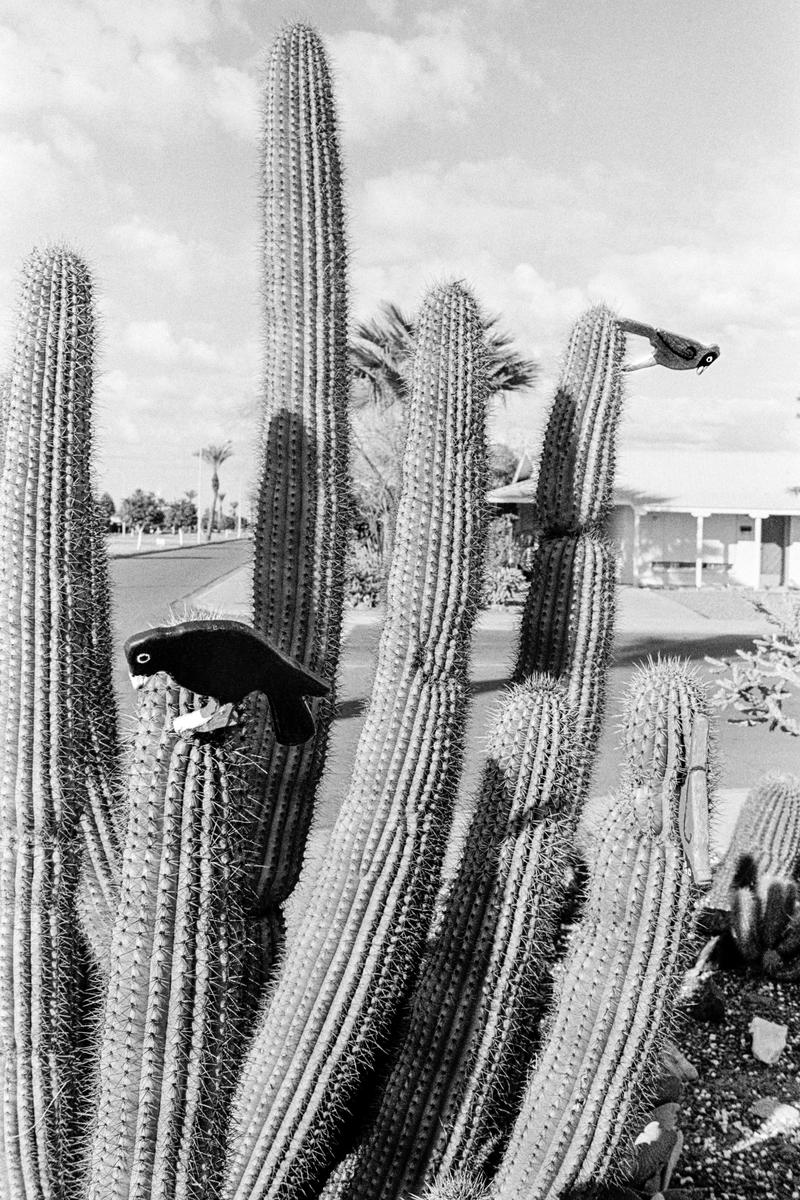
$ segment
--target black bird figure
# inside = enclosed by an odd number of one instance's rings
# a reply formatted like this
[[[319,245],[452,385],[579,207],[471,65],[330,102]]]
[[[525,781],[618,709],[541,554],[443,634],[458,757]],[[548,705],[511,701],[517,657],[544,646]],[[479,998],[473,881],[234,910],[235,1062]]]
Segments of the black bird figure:
[[[623,370],[631,371],[658,365],[677,370],[695,369],[699,375],[721,355],[719,345],[704,345],[695,339],[689,338],[628,319],[620,319],[619,324],[623,332],[645,337],[653,346],[653,354],[640,362],[626,365]]]
[[[304,696],[323,696],[330,691],[329,685],[295,661],[273,647],[265,637],[243,623],[222,619],[188,621],[150,629],[127,638],[124,649],[133,685],[138,688],[154,673],[165,671],[181,686],[228,706],[236,705],[255,690],[267,696],[277,742],[288,745],[301,744],[314,736],[315,724]],[[177,718],[173,726],[181,733],[193,728],[207,730],[227,723],[230,706],[224,720],[208,723],[216,711],[215,705]]]

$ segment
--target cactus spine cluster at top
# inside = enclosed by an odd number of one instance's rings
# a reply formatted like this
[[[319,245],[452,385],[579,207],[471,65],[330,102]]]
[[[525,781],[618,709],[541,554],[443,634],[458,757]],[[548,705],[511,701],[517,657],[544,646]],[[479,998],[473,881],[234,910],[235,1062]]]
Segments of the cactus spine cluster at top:
[[[2,1057],[2,1115],[0,1119],[0,1196],[58,1197],[64,1195],[75,1166],[75,1132],[85,1120],[80,1082],[86,1068],[79,1063],[81,949],[74,927],[82,821],[98,880],[108,882],[118,847],[115,823],[116,713],[112,683],[107,568],[101,529],[93,501],[90,465],[94,321],[90,280],[83,261],[63,249],[33,253],[25,265],[18,329],[4,419],[4,447],[0,487],[0,538],[4,559],[0,582],[0,733],[3,757],[0,792],[0,1050]]]
[[[275,41],[267,80],[262,148],[263,290],[265,301],[265,365],[262,466],[257,509],[254,576],[254,625],[280,649],[334,684],[338,664],[349,504],[347,396],[348,386],[346,255],[337,132],[328,67],[319,38],[304,25],[285,28]],[[254,817],[250,866],[261,955],[259,974],[268,974],[282,939],[281,906],[297,882],[336,702],[333,687],[329,696],[315,703],[316,736],[303,746],[285,747],[276,742],[264,697],[254,704],[245,751],[254,762],[249,782]]]
[[[575,325],[546,436],[537,496],[543,530],[512,683],[501,705],[464,854],[447,892],[438,893],[464,749],[470,641],[480,593],[486,516],[485,348],[479,311],[459,282],[430,290],[418,321],[400,504],[375,681],[347,794],[300,924],[268,989],[281,929],[277,908],[296,880],[333,709],[321,703],[317,738],[305,748],[278,747],[259,703],[249,704],[241,730],[176,735],[173,717],[202,701],[159,678],[141,692],[123,834],[114,799],[115,748],[108,654],[108,593],[90,491],[91,314],[85,269],[71,255],[35,256],[8,401],[0,517],[9,557],[3,571],[0,709],[4,728],[0,916],[0,1029],[3,1060],[3,1200],[296,1200],[324,1192],[399,1199],[413,1183],[434,1194],[562,1196],[573,1183],[600,1179],[611,1169],[628,1115],[646,1084],[656,1040],[677,985],[691,888],[679,828],[689,733],[704,704],[693,681],[671,664],[644,675],[631,706],[620,800],[604,819],[585,915],[555,976],[555,1000],[541,1028],[568,861],[597,735],[611,638],[613,561],[603,537],[620,400],[621,330],[608,309],[593,309]],[[332,679],[339,654],[346,475],[346,327],[340,184],[330,86],[321,41],[307,26],[290,26],[279,35],[269,74],[264,175],[267,386],[254,584],[256,624],[283,650]],[[93,974],[75,931],[78,867],[85,850],[84,927],[105,970]]]

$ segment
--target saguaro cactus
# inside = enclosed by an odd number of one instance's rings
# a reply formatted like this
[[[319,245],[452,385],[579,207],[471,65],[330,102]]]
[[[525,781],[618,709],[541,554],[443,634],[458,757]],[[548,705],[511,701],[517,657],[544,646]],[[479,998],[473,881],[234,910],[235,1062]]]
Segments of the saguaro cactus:
[[[347,397],[348,383],[346,253],[337,132],[330,77],[321,40],[314,30],[300,24],[285,27],[276,40],[269,67],[262,142],[263,282],[266,348],[263,421],[263,460],[256,520],[253,624],[279,648],[334,684],[338,663],[349,505]],[[335,704],[334,688],[327,698],[315,703],[316,737],[304,745],[290,748],[276,743],[264,699],[252,706],[244,752],[255,762],[249,781],[254,822],[251,834],[250,874],[260,935],[259,975],[268,974],[283,935],[280,907],[297,882]]]
[[[0,487],[0,539],[5,551],[0,583],[0,731],[3,758],[0,797],[0,1051],[2,1058],[2,1116],[0,1120],[0,1196],[50,1197],[65,1196],[74,1163],[73,1135],[84,1120],[77,1041],[82,1001],[76,992],[82,951],[76,934],[74,905],[83,819],[99,877],[108,877],[117,850],[113,797],[116,746],[115,703],[111,681],[107,570],[90,475],[91,411],[94,327],[90,278],[82,260],[64,249],[35,250],[25,265],[18,331],[4,416],[4,449]]]
[[[643,1086],[678,982],[694,864],[707,812],[691,808],[707,763],[687,760],[687,740],[704,726],[705,703],[691,676],[667,663],[640,677],[630,709],[621,797],[603,823],[585,915],[557,972],[554,1005],[540,1028],[568,857],[600,718],[613,615],[613,561],[603,537],[620,400],[621,330],[605,307],[587,313],[574,330],[545,441],[538,496],[542,533],[512,684],[502,704],[465,855],[446,894],[440,897],[441,867],[463,755],[470,641],[480,592],[485,516],[485,351],[477,305],[460,283],[432,289],[419,320],[402,491],[375,682],[349,789],[298,931],[269,990],[257,990],[281,930],[275,910],[295,881],[333,709],[318,707],[319,735],[305,749],[278,747],[259,704],[247,711],[242,732],[176,734],[174,715],[203,701],[158,678],[144,690],[129,783],[122,857],[113,797],[114,746],[105,579],[88,479],[91,312],[85,269],[72,255],[56,252],[33,258],[10,392],[0,406],[6,435],[0,526],[10,553],[0,586],[0,714],[4,754],[0,801],[0,1045],[3,1089],[1,1197],[19,1200],[131,1200],[301,1200],[322,1190],[397,1200],[413,1185],[445,1197],[557,1196],[608,1171]],[[344,258],[339,177],[329,81],[318,36],[302,25],[280,33],[269,74],[264,176],[267,381],[254,588],[256,625],[281,648],[321,675],[335,675],[340,630],[346,467]],[[90,1060],[78,1033],[87,975],[74,922],[79,851],[87,845],[87,930],[98,948],[113,930],[95,1060],[94,1115],[81,1082]],[[357,1142],[365,1106],[375,1119],[373,1132]],[[261,960],[250,954],[254,916],[261,935]]]
[[[223,1160],[225,1127],[241,1036],[243,921],[242,841],[245,819],[240,796],[231,793],[224,733],[184,740],[173,730],[174,717],[201,705],[199,699],[156,676],[142,692],[127,805],[128,819],[121,872],[122,884],[110,948],[110,965],[100,1030],[97,1109],[88,1173],[88,1200],[205,1197],[214,1194]]]
[[[479,595],[485,526],[484,353],[480,320],[474,301],[458,284],[434,289],[423,305],[413,369],[410,419],[385,619],[371,701],[357,750],[352,783],[336,822],[323,866],[300,930],[291,945],[246,1061],[234,1115],[235,1134],[226,1194],[242,1197],[278,1189],[289,1191],[325,1175],[347,1105],[368,1072],[377,1046],[386,1036],[418,961],[431,913],[462,755],[463,730],[466,718],[467,654]]]
[[[489,758],[464,854],[412,1001],[411,1012],[372,1130],[327,1191],[361,1197],[390,1196],[420,1187],[435,1171],[485,1159],[513,1107],[537,1028],[535,1009],[544,993],[578,812],[584,796],[591,759],[584,748],[597,737],[611,641],[613,613],[613,557],[601,538],[613,468],[612,444],[621,401],[621,337],[610,312],[601,307],[587,312],[575,325],[553,405],[539,471],[543,534],[533,562],[533,576],[523,617],[514,679],[521,681],[504,700],[490,743]]]
[[[546,1022],[546,1041],[527,1081],[522,1105],[491,1192],[501,1200],[512,1197],[557,1200],[573,1186],[602,1180],[631,1121],[631,1113],[652,1076],[660,1030],[674,1000],[687,959],[694,885],[684,848],[680,821],[681,793],[687,782],[690,738],[695,720],[707,712],[707,701],[697,681],[681,665],[667,660],[641,672],[632,686],[627,705],[627,755],[619,797],[606,814],[598,836],[585,912],[558,975],[553,1006]]]

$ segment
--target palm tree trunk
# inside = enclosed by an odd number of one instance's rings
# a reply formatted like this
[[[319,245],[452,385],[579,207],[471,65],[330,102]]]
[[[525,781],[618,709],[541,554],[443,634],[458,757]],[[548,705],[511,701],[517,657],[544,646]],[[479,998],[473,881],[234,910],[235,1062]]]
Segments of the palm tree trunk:
[[[217,503],[217,498],[219,490],[219,480],[217,472],[215,470],[211,480],[212,486],[212,504],[209,516],[209,521],[206,536],[206,541],[210,542],[214,526]]]

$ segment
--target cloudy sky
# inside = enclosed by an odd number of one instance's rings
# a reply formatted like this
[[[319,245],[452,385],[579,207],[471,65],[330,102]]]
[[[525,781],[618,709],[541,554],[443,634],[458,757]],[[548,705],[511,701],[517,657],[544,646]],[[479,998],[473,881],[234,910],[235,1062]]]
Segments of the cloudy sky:
[[[631,447],[800,450],[800,198],[800,8],[794,0],[591,0],[468,0],[460,5],[374,0],[363,3],[260,0],[0,0],[0,342],[5,357],[11,344],[20,265],[31,246],[58,239],[81,251],[95,272],[101,324],[98,389],[101,484],[118,499],[138,485],[174,497],[197,483],[196,447],[231,437],[236,455],[223,467],[223,488],[232,500],[249,484],[259,380],[257,148],[262,67],[275,31],[284,20],[308,19],[324,34],[334,68],[347,179],[353,316],[366,316],[386,297],[414,310],[427,284],[455,275],[468,281],[486,309],[501,313],[522,351],[539,357],[544,376],[534,393],[511,400],[494,416],[493,433],[518,448],[536,441],[569,324],[587,303],[602,298],[628,316],[722,345],[721,359],[703,375],[652,370],[630,376],[623,439]],[[630,340],[632,358],[648,350]]]

